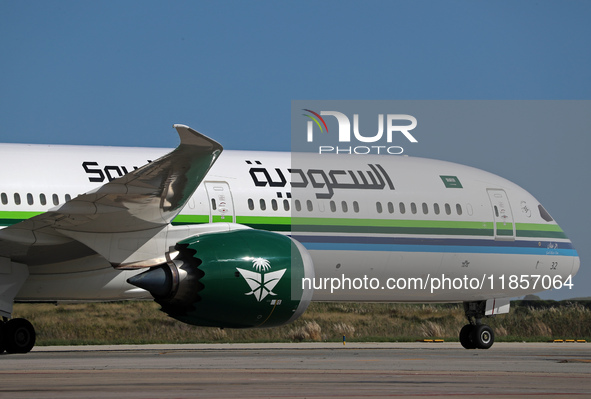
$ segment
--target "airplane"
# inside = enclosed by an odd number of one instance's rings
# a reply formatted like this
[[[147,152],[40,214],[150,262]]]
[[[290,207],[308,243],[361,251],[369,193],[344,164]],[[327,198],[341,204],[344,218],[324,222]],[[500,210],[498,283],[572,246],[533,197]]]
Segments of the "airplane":
[[[462,302],[468,323],[459,332],[460,343],[467,349],[489,349],[494,341],[494,331],[481,321],[486,317],[509,312],[509,298],[570,285],[581,263],[571,241],[537,199],[516,184],[488,172],[449,162],[403,156],[224,151],[220,144],[185,125],[173,125],[181,138],[177,149],[1,144],[0,238],[0,352],[27,353],[34,347],[37,332],[28,320],[12,317],[14,302],[38,302],[155,300],[169,316],[187,324],[228,328],[262,328],[288,324],[302,315],[311,301],[366,302]]]

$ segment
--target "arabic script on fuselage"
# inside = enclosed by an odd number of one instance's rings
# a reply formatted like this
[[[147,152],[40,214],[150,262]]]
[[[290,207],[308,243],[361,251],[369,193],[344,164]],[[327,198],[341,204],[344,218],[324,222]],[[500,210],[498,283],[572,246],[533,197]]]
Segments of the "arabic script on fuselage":
[[[289,186],[295,188],[304,188],[311,187],[322,192],[316,192],[316,198],[321,199],[329,199],[333,197],[335,190],[381,190],[387,187],[391,190],[395,189],[393,184],[388,174],[380,164],[367,164],[368,169],[364,170],[355,170],[333,169],[329,170],[319,169],[308,169],[292,168],[286,169],[286,173],[279,168],[274,168],[270,170],[260,165],[250,168],[249,173],[256,187],[274,187],[283,188]],[[289,181],[286,176],[290,177]],[[248,160],[247,163],[251,164]]]

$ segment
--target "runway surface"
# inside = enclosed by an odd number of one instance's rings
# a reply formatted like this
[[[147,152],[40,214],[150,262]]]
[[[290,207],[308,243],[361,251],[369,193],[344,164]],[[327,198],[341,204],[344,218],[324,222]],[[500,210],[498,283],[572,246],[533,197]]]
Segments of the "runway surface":
[[[489,350],[465,350],[457,343],[349,343],[345,346],[335,343],[298,344],[223,344],[67,347],[36,347],[29,355],[0,355],[0,398],[205,398],[301,398],[414,397],[510,398],[543,396],[556,398],[591,397],[591,343],[539,343],[535,344],[497,343]]]

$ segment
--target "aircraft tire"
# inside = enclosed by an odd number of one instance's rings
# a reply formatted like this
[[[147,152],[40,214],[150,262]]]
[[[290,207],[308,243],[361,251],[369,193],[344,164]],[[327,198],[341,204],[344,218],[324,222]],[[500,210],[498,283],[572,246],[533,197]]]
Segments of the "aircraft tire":
[[[488,349],[493,345],[494,341],[494,333],[491,327],[487,325],[481,324],[483,325],[476,325],[472,335],[472,339],[477,349]]]
[[[462,346],[466,349],[476,349],[476,345],[473,340],[474,334],[473,334],[476,326],[475,326],[471,324],[466,324],[461,330],[459,335],[459,339]]]
[[[33,326],[28,320],[20,318],[9,320],[3,327],[3,341],[5,348],[8,353],[27,353],[34,347],[36,339],[36,334]]]
[[[0,320],[0,354],[4,353],[5,349],[4,344],[4,322]]]

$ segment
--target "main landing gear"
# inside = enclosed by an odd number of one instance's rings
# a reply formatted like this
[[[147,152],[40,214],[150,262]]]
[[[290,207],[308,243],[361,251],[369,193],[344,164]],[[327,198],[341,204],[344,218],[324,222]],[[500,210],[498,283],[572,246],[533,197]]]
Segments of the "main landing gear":
[[[465,314],[470,324],[465,325],[461,330],[459,336],[460,342],[465,349],[488,349],[494,344],[494,334],[492,328],[487,325],[482,324],[481,320],[484,316],[485,312],[486,301],[482,301],[480,302],[464,302],[464,308]]]
[[[36,334],[34,328],[30,322],[25,319],[19,318],[0,321],[0,353],[6,352],[11,353],[27,353],[34,347],[36,339]]]

